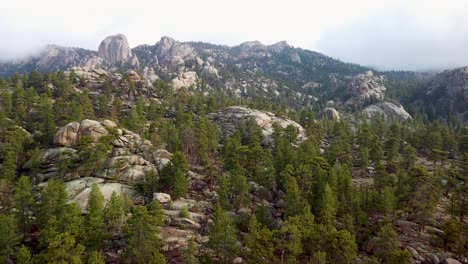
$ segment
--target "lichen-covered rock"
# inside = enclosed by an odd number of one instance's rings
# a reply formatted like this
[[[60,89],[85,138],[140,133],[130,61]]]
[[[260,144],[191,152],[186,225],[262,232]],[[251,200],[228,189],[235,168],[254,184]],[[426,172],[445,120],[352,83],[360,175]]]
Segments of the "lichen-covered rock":
[[[336,121],[340,120],[340,116],[339,112],[335,109],[334,108],[326,107],[318,116],[318,118],[324,120],[329,120]]]
[[[367,115],[367,117],[371,119],[377,115],[381,115],[386,119],[395,120],[399,120],[404,121],[412,118],[410,114],[404,109],[402,105],[395,101],[391,100],[386,101],[377,103],[369,106],[364,109],[363,113]]]
[[[154,148],[150,141],[142,139],[139,135],[126,129],[120,128],[113,122],[109,120],[98,121],[94,120],[84,120],[80,122],[72,122],[59,129],[55,136],[54,143],[60,147],[41,150],[39,161],[39,171],[33,175],[34,184],[44,185],[50,179],[59,178],[65,181],[71,202],[76,201],[82,206],[86,204],[92,182],[98,182],[101,191],[108,197],[114,191],[121,193],[130,198],[137,203],[144,203],[143,197],[137,193],[134,186],[145,182],[148,175],[152,172],[157,177],[160,171],[169,161],[172,154],[166,150]],[[98,165],[90,172],[88,164],[82,164],[76,145],[81,137],[90,136],[96,144],[103,135],[109,135],[110,131],[115,138],[110,144],[110,151],[100,160]],[[28,160],[22,167],[27,170],[32,168],[32,160]]]
[[[232,134],[243,125],[250,120],[254,120],[261,129],[265,139],[263,143],[269,145],[272,141],[272,135],[274,131],[273,124],[277,124],[283,128],[290,126],[294,127],[297,131],[297,140],[302,141],[306,139],[304,128],[296,122],[287,118],[277,116],[273,113],[240,106],[231,106],[210,114],[209,116],[218,126],[224,136],[228,136]]]
[[[383,100],[385,96],[385,92],[387,88],[384,85],[385,77],[376,75],[373,74],[371,70],[363,74],[359,74],[349,79],[348,80],[348,91],[352,96],[346,101],[346,105],[351,106],[359,107],[364,105],[366,101],[371,100]]]
[[[107,181],[103,179],[99,178],[91,177],[86,177],[75,180],[65,182],[65,187],[68,194],[70,203],[76,202],[84,212],[89,199],[89,195],[91,191],[92,184],[97,183],[100,191],[104,197],[107,202],[114,191],[118,195],[122,195],[127,198],[131,200],[136,204],[144,204],[144,198],[133,186],[116,182]]]
[[[184,72],[180,74],[175,78],[171,82],[174,89],[179,89],[183,87],[189,87],[193,85],[196,85],[198,81],[198,77],[196,72],[190,71],[188,72]]]
[[[76,122],[72,122],[61,128],[57,132],[54,137],[54,144],[61,146],[68,147],[72,147],[76,145],[76,144],[82,136],[90,136],[96,143],[100,137],[108,134],[108,132],[104,126],[99,121],[85,119],[80,123]]]
[[[160,203],[167,203],[171,201],[171,196],[169,194],[165,193],[153,193],[153,197],[152,200],[154,201],[158,201]]]

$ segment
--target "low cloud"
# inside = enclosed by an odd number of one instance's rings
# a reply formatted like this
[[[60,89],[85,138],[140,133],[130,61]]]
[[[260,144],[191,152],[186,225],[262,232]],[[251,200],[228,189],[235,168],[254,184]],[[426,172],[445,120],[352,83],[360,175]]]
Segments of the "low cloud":
[[[466,9],[462,9],[431,16],[425,13],[424,9],[403,10],[399,8],[388,10],[357,20],[352,23],[324,32],[316,45],[318,49],[326,54],[348,62],[352,62],[385,70],[412,70],[416,71],[433,70],[439,70],[468,65],[468,19],[466,15]]]

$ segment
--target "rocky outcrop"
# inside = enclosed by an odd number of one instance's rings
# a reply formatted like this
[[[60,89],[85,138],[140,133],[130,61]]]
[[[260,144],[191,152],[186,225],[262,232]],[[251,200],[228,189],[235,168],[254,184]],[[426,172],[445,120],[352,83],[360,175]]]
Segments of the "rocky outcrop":
[[[364,109],[363,113],[370,119],[378,115],[382,116],[386,119],[395,120],[399,120],[404,121],[412,118],[410,114],[404,109],[402,105],[395,101],[391,100],[380,102],[369,106]]]
[[[175,78],[171,81],[173,88],[177,90],[183,87],[187,87],[187,88],[191,86],[196,85],[198,81],[198,77],[196,72],[191,71],[187,72],[184,72],[180,74]]]
[[[453,114],[458,116],[459,120],[466,122],[468,122],[468,66],[442,72],[433,77],[428,86],[425,99],[431,103],[448,112],[448,108],[450,108]],[[439,113],[443,115],[448,113]]]
[[[154,53],[157,57],[160,65],[168,67],[174,67],[182,64],[186,61],[196,59],[197,57],[197,52],[189,45],[176,41],[169,37],[166,36],[161,38],[161,40],[155,44],[154,49]]]
[[[358,74],[358,75],[348,79],[348,93],[352,96],[344,103],[348,106],[362,107],[366,102],[373,100],[383,100],[385,96],[386,87],[384,86],[385,78],[384,76],[373,75],[372,71],[369,71],[364,74]]]
[[[35,62],[35,66],[40,70],[56,71],[62,69],[66,69],[77,65],[81,65],[86,66],[90,68],[96,68],[102,66],[104,63],[102,59],[97,56],[93,51],[78,48],[64,47],[53,45],[48,45],[45,49],[39,56],[37,62]]]
[[[116,34],[118,35],[109,36],[104,39],[99,46],[98,51],[98,56],[103,58],[108,61],[113,65],[120,66],[124,64],[128,64],[134,66],[138,66],[139,64],[138,58],[132,54],[132,50],[130,48],[126,37],[121,34]]]
[[[72,122],[58,130],[54,138],[55,148],[41,150],[39,162],[39,171],[33,175],[34,184],[44,185],[49,179],[60,178],[64,180],[71,202],[76,201],[82,208],[86,204],[92,183],[96,182],[107,199],[114,191],[132,199],[136,203],[144,203],[143,197],[136,190],[134,186],[146,181],[146,177],[152,172],[157,177],[159,172],[169,161],[172,154],[162,149],[157,149],[152,146],[151,142],[130,131],[119,127],[113,122],[109,120],[98,121],[94,120],[84,120],[80,122]],[[105,157],[101,158],[98,165],[90,172],[80,161],[80,154],[76,148],[81,137],[89,136],[94,144],[99,143],[101,136],[111,135],[115,138],[110,141],[110,149]],[[30,169],[32,165],[31,159],[23,165],[24,169]],[[64,161],[69,169],[63,169]]]
[[[257,125],[261,128],[264,136],[264,144],[270,144],[272,140],[272,135],[274,131],[273,124],[277,124],[283,128],[290,126],[294,127],[297,131],[297,137],[298,141],[302,141],[306,139],[304,128],[296,122],[287,118],[277,116],[273,113],[240,106],[231,106],[210,114],[209,116],[218,126],[224,137],[232,134],[243,125],[244,125],[250,120],[254,120]]]
[[[88,202],[91,189],[93,183],[97,183],[100,190],[106,201],[109,200],[113,192],[124,197],[129,199],[136,204],[144,204],[144,197],[131,185],[114,182],[110,182],[100,178],[90,177],[82,178],[66,182],[65,187],[68,194],[70,203],[76,202],[85,213],[85,211]]]
[[[318,118],[324,120],[329,120],[336,121],[340,120],[340,116],[339,112],[336,109],[328,107],[323,110],[323,111],[319,113]]]
[[[61,128],[57,132],[54,137],[54,144],[66,147],[74,147],[81,137],[86,136],[90,136],[93,140],[97,142],[100,137],[109,134],[105,127],[99,122],[94,120],[90,120],[86,119],[80,123],[76,122],[72,122]]]

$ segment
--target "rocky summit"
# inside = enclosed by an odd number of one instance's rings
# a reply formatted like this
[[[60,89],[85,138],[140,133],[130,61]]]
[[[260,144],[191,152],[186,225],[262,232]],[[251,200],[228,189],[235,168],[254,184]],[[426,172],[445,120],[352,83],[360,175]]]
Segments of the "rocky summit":
[[[138,58],[132,54],[132,51],[129,46],[126,36],[120,34],[107,37],[103,40],[99,46],[98,51],[98,56],[110,62],[112,65],[121,66],[125,64],[128,64],[132,66],[138,66],[139,64]]]

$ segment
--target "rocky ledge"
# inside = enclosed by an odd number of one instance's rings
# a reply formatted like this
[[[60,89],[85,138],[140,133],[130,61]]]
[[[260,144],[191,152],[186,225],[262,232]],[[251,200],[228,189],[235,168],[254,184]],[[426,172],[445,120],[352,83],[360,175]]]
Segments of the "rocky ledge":
[[[297,131],[297,140],[302,141],[307,138],[303,127],[296,122],[290,119],[278,116],[271,112],[258,110],[240,106],[231,106],[210,114],[209,116],[218,126],[223,136],[224,137],[232,135],[235,131],[244,125],[250,120],[254,120],[261,129],[264,136],[264,144],[270,144],[272,141],[272,136],[274,131],[273,124],[277,124],[283,128],[290,126],[294,127]]]

